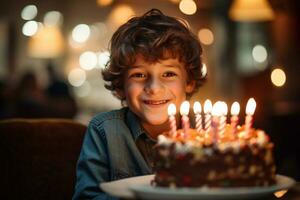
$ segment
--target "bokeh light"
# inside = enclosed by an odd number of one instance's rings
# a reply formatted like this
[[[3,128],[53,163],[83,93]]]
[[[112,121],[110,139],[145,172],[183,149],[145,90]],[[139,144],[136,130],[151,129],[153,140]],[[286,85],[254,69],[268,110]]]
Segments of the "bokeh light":
[[[179,4],[179,8],[181,12],[187,15],[191,15],[195,14],[197,10],[197,6],[195,2],[192,0],[181,0]]]
[[[121,4],[112,10],[112,11],[108,19],[109,19],[109,24],[111,24],[113,26],[118,27],[127,21],[132,17],[136,14],[135,13],[131,6],[130,6],[126,4]]]
[[[90,70],[96,67],[97,63],[98,62],[96,53],[89,51],[85,51],[87,52],[82,53],[79,58],[79,61],[80,67],[86,70]]]
[[[285,83],[286,81],[286,77],[285,72],[281,69],[278,68],[274,69],[271,73],[271,80],[274,85],[278,87],[282,87]]]
[[[104,69],[106,65],[110,58],[110,53],[107,51],[103,51],[105,52],[100,52],[98,58],[98,63],[100,68],[103,69]]]
[[[32,36],[36,34],[38,30],[39,24],[38,26],[38,22],[31,20],[33,21],[28,21],[23,25],[22,29],[22,33],[26,36]]]
[[[86,24],[80,24],[76,26],[75,27],[72,32],[72,39],[77,42],[80,43],[86,42],[88,39],[90,35],[90,29],[88,25]]]
[[[201,43],[205,45],[210,45],[212,44],[214,40],[214,36],[211,30],[207,28],[202,28],[204,29],[200,29],[198,33],[198,37]]]
[[[97,4],[100,6],[107,6],[111,4],[112,4],[113,0],[97,0]]]
[[[85,82],[86,78],[86,72],[82,69],[78,68],[74,68],[76,69],[72,69],[69,73],[68,76],[68,80],[71,85],[75,87],[79,87],[80,86]]]
[[[44,17],[44,24],[48,26],[61,26],[63,22],[63,18],[62,14],[58,11],[50,11],[46,13]]]
[[[252,53],[253,59],[257,62],[261,63],[266,61],[268,55],[267,52],[266,48],[262,45],[257,45],[253,48]]]
[[[280,190],[274,193],[274,194],[277,198],[281,198],[282,197],[286,194],[288,190]]]
[[[24,7],[21,12],[21,18],[25,20],[31,20],[35,18],[37,14],[38,11],[36,6],[34,5],[28,5]]]

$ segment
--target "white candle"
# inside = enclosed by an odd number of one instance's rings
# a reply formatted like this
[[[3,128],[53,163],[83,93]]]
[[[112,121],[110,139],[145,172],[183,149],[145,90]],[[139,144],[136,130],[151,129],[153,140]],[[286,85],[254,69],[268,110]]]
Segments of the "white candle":
[[[197,101],[196,101],[193,106],[193,108],[195,115],[195,123],[196,121],[195,125],[197,132],[199,132],[200,133],[202,129],[202,120],[201,113],[202,109],[201,104]]]
[[[212,126],[213,138],[214,144],[218,144],[217,143],[219,137],[218,132],[219,134],[220,117],[222,116],[222,102],[219,101],[217,102],[213,105],[212,114]]]
[[[238,120],[238,115],[240,111],[240,106],[238,102],[234,102],[231,107],[231,119],[230,117],[231,123],[232,133],[235,134],[237,129],[238,122],[239,118]]]
[[[255,98],[250,98],[247,103],[246,107],[246,111],[245,126],[245,130],[246,134],[249,134],[250,131],[253,123],[253,115],[255,111],[256,107],[256,103],[254,99]]]
[[[176,132],[177,134],[176,129],[177,129],[176,125],[176,121],[175,117],[176,113],[176,108],[175,104],[171,103],[172,104],[169,104],[168,108],[168,112],[170,127],[170,136],[175,137],[176,137]]]
[[[190,128],[188,115],[189,111],[190,105],[188,101],[185,101],[181,104],[180,109],[180,113],[182,116],[182,124],[184,137],[187,137],[188,132],[189,128]]]
[[[207,134],[208,132],[209,134],[211,127],[211,117],[212,107],[212,103],[208,98],[204,103],[204,109],[205,117],[204,122],[205,120],[204,124],[204,128]]]
[[[223,136],[224,135],[227,122],[227,118],[228,108],[227,104],[225,102],[221,102],[221,114],[220,119],[219,132],[220,136]]]

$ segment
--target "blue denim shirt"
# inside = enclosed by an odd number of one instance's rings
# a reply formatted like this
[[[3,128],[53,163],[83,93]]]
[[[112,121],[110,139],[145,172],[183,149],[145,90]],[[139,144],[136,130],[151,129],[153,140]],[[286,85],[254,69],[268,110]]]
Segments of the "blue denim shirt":
[[[99,114],[92,119],[89,125],[84,139],[82,148],[77,165],[77,180],[73,200],[81,200],[94,199],[101,200],[114,198],[106,194],[99,188],[99,184],[103,182],[111,181],[129,177],[151,174],[152,170],[143,157],[135,143],[136,140],[144,131],[139,123],[136,115],[127,108],[123,108],[121,109]]]

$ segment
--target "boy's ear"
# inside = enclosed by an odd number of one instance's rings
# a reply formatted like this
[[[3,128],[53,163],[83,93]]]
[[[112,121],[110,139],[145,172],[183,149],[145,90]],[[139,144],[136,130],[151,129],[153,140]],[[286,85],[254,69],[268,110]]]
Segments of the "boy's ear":
[[[186,93],[188,93],[188,94],[193,92],[196,84],[197,83],[193,80],[194,81],[189,81],[191,82],[187,83],[186,88]]]

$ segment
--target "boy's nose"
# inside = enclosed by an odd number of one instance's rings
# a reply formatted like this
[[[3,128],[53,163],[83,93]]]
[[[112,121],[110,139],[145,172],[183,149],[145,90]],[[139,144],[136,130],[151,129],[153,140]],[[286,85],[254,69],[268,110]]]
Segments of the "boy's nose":
[[[152,78],[148,80],[145,86],[144,91],[148,94],[155,94],[162,90],[163,89],[163,85],[160,80],[153,78]]]

